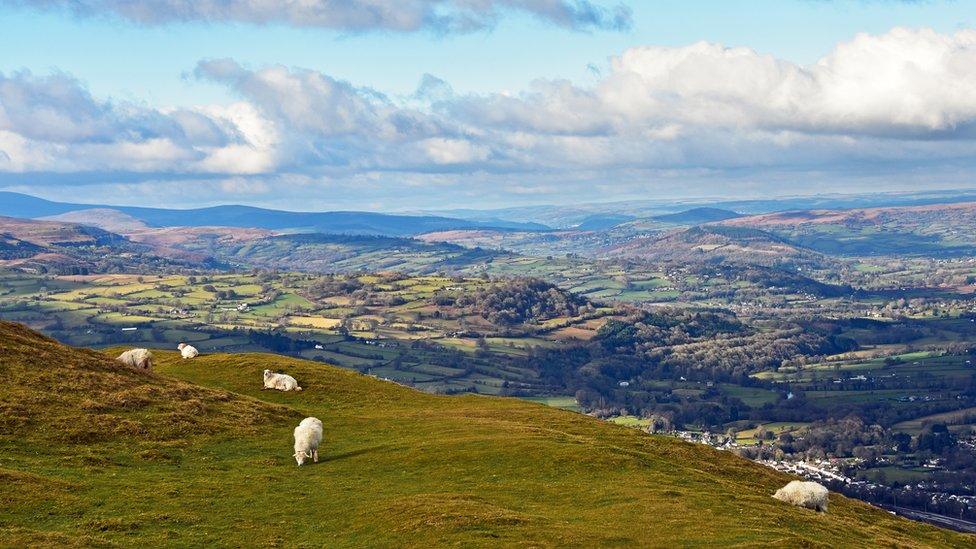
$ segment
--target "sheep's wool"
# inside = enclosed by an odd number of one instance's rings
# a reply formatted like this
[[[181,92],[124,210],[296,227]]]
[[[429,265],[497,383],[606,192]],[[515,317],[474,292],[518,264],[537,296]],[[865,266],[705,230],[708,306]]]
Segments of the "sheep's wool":
[[[826,512],[828,505],[828,489],[816,482],[804,481],[792,481],[785,486],[777,491],[773,496],[774,498],[796,506],[812,509],[817,511]]]
[[[312,417],[307,417],[294,429],[294,437],[295,441],[294,448],[295,451],[294,456],[299,466],[303,465],[307,459],[312,458],[314,462],[318,462],[318,456],[317,449],[322,439],[323,425],[319,419]]]
[[[130,367],[142,369],[152,369],[152,353],[147,349],[141,348],[137,348],[124,352],[116,359],[123,364]]]
[[[178,347],[181,353],[182,358],[187,359],[196,357],[199,355],[199,351],[194,347],[190,345],[181,343],[179,347]]]
[[[297,382],[292,376],[285,374],[274,373],[269,370],[264,370],[264,387],[268,389],[273,389],[281,391],[301,391],[302,389]]]

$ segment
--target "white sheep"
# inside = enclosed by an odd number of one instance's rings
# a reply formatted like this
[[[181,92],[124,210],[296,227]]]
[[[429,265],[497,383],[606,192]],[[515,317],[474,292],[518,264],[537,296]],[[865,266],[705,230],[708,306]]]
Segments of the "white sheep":
[[[263,389],[273,389],[283,391],[301,391],[302,389],[291,375],[275,373],[266,369],[263,373],[264,385]]]
[[[323,431],[323,425],[321,421],[314,417],[307,417],[295,428],[294,433],[295,442],[294,447],[295,452],[293,456],[296,460],[298,466],[302,466],[309,457],[316,463],[318,462],[318,454],[317,449],[322,439]]]
[[[116,360],[127,366],[135,368],[150,370],[153,368],[152,358],[152,354],[148,349],[142,348],[136,348],[125,352],[118,356]]]
[[[827,512],[828,504],[828,489],[820,484],[815,482],[805,481],[792,481],[778,491],[772,496],[776,499],[794,505],[822,512]]]
[[[181,351],[182,359],[189,359],[197,357],[199,355],[199,351],[194,347],[185,343],[180,342],[177,348]]]

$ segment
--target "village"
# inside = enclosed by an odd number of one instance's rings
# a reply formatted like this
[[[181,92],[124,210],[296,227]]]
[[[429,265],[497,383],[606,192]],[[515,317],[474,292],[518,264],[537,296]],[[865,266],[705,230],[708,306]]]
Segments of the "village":
[[[892,513],[970,533],[976,533],[976,522],[961,518],[976,511],[976,486],[970,486],[971,495],[946,492],[938,482],[928,481],[909,483],[896,489],[889,486],[867,480],[856,472],[864,470],[864,460],[856,457],[845,458],[803,459],[779,452],[775,458],[764,457],[764,452],[741,451],[747,449],[755,450],[758,446],[749,444],[740,444],[733,435],[717,435],[707,432],[680,430],[667,433],[688,442],[706,445],[721,451],[730,451],[773,469],[823,484],[833,491],[867,501]],[[958,438],[958,445],[976,454],[976,435]],[[942,469],[941,459],[929,459],[920,466],[934,470]],[[880,465],[894,465],[883,460]],[[923,509],[917,508],[920,501]]]

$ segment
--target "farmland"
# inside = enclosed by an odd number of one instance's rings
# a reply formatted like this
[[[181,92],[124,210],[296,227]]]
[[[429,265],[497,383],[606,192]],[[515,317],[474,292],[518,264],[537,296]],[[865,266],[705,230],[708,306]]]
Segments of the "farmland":
[[[108,275],[34,277],[11,274],[0,279],[0,316],[49,332],[65,342],[96,347],[123,343],[167,347],[188,341],[204,352],[276,350],[357,370],[435,392],[476,392],[496,395],[509,386],[539,390],[535,371],[490,360],[491,354],[524,357],[535,347],[557,347],[568,341],[592,337],[614,309],[596,307],[576,317],[556,317],[527,326],[499,328],[477,314],[434,303],[435,295],[442,301],[491,285],[481,278],[413,277],[363,275],[350,278],[350,283],[369,288],[368,296],[316,295],[317,276],[303,275],[228,274],[201,276],[163,275],[154,276]]]

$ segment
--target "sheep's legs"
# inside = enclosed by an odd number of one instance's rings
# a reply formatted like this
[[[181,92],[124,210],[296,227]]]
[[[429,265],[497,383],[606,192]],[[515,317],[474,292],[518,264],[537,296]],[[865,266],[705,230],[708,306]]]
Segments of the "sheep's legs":
[[[317,449],[314,449],[313,452],[313,462],[317,463],[318,461],[318,454]]]

